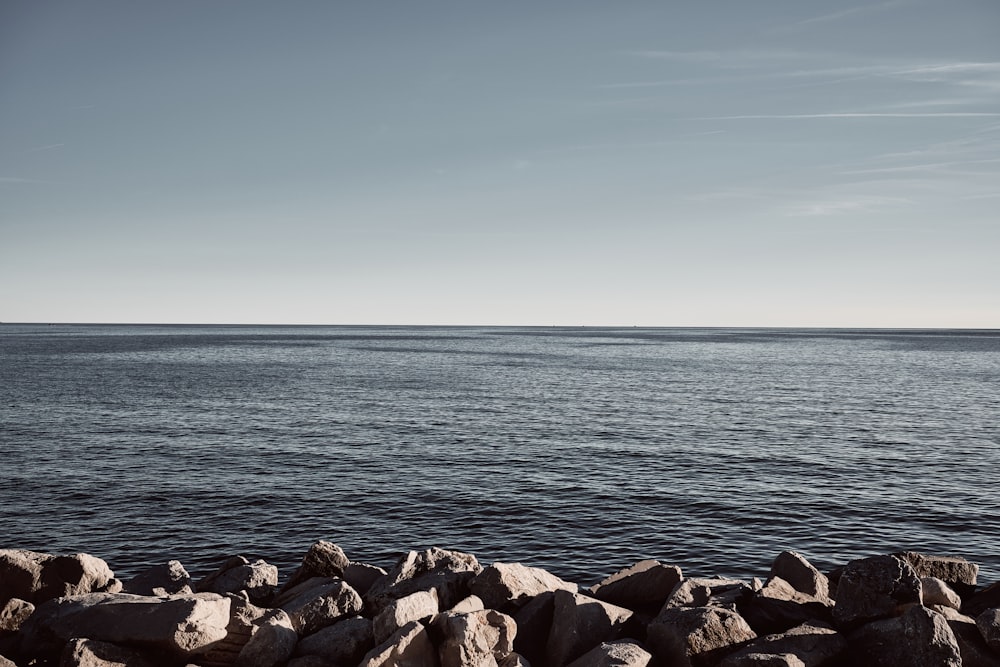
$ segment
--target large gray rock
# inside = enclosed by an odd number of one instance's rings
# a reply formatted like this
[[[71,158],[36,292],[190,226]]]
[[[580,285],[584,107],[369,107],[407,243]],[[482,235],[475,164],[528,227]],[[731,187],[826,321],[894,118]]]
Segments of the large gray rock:
[[[606,578],[589,590],[597,599],[634,610],[655,608],[658,612],[682,578],[681,568],[671,565],[665,565],[655,560],[643,560]]]
[[[755,592],[753,587],[745,581],[719,577],[721,578],[691,578],[682,580],[671,593],[664,606],[669,607],[723,607],[734,611]]]
[[[291,589],[304,581],[314,577],[343,578],[350,561],[342,549],[337,545],[328,541],[320,540],[311,545],[303,558],[302,562],[282,588],[282,592]]]
[[[975,619],[971,619],[954,613],[954,618],[946,617],[954,635],[961,655],[963,667],[1000,667],[1000,652],[995,652],[989,648],[976,625]],[[949,608],[943,608],[946,612],[955,612]]]
[[[438,654],[428,635],[426,628],[418,622],[412,622],[402,628],[390,638],[367,653],[362,660],[359,667],[438,667]]]
[[[343,579],[364,597],[376,582],[386,576],[387,572],[383,568],[368,564],[351,562],[344,570]]]
[[[830,596],[829,582],[828,577],[817,569],[802,555],[793,551],[784,551],[776,557],[772,564],[770,576],[780,578],[787,582],[797,591],[821,600],[827,600]]]
[[[751,659],[750,656],[781,656],[784,661],[790,656],[806,667],[818,667],[831,663],[839,658],[847,648],[847,642],[845,637],[831,628],[811,625],[803,625],[779,634],[774,634],[758,637],[725,658],[720,667],[738,667],[745,664],[759,664],[760,657]]]
[[[228,559],[215,571],[198,582],[194,588],[199,592],[211,592],[221,594],[246,591],[250,601],[256,604],[266,604],[271,600],[278,581],[278,568],[259,559],[252,563],[244,557],[237,555]]]
[[[198,655],[198,663],[203,667],[230,667],[257,629],[259,621],[268,614],[269,610],[257,606],[250,603],[245,594],[226,594],[231,603],[229,622],[226,627],[226,634],[224,638],[214,643],[205,652]]]
[[[421,590],[436,590],[441,608],[448,608],[470,594],[469,583],[482,569],[474,555],[455,551],[432,548],[421,552],[411,551],[403,555],[387,575],[374,582],[364,597],[365,607],[375,614],[391,601]]]
[[[119,592],[122,583],[117,580],[105,561],[87,554],[78,554],[67,556],[59,556],[24,550],[0,549],[0,606],[14,597],[36,604],[59,597],[78,595],[94,592]]]
[[[647,628],[647,642],[655,656],[666,664],[683,666],[692,665],[710,665],[716,663],[740,644],[755,639],[756,635],[744,619],[736,612],[725,607],[665,607]]]
[[[612,642],[605,642],[595,647],[568,665],[568,667],[647,667],[651,662],[654,656],[634,641],[623,640]]]
[[[295,656],[317,656],[337,665],[357,665],[375,645],[372,620],[359,616],[342,620],[301,639],[295,649]]]
[[[956,610],[960,610],[962,602],[960,596],[953,590],[942,580],[935,577],[921,577],[921,597],[924,605],[929,607],[935,605],[946,607]]]
[[[773,654],[751,653],[742,653],[733,657],[728,657],[719,665],[722,667],[807,667],[807,664],[793,654]]]
[[[0,655],[0,667],[19,667],[13,661],[9,659],[2,655]]]
[[[426,621],[440,612],[436,590],[419,591],[391,602],[380,612],[375,617],[373,623],[374,638],[376,643],[381,643],[397,632],[402,627],[413,621]]]
[[[580,657],[599,643],[619,638],[626,623],[633,615],[633,611],[565,590],[555,590],[553,594],[553,618],[547,643],[545,664],[555,667],[561,667]]]
[[[981,613],[976,619],[976,625],[982,637],[989,647],[995,651],[1000,652],[1000,608],[993,608]]]
[[[119,644],[125,644],[156,651],[179,658],[186,658],[205,651],[226,636],[232,602],[229,598],[209,593],[162,598],[156,598],[123,594],[92,593],[85,595],[55,599],[41,605],[23,627],[27,652],[46,653],[74,638],[84,638]]]
[[[129,580],[123,582],[122,592],[138,595],[165,595],[194,592],[191,588],[192,580],[189,574],[181,563],[176,560],[171,560],[166,563],[148,568]]]
[[[518,610],[514,616],[518,630],[514,642],[514,650],[533,665],[544,665],[546,649],[553,619],[555,592],[547,592],[537,596]]]
[[[286,662],[292,655],[298,640],[298,636],[287,613],[279,609],[270,611],[266,616],[259,621],[255,632],[239,653],[234,663],[234,667],[275,667]]]
[[[911,566],[918,577],[935,577],[945,582],[962,596],[970,594],[976,587],[979,568],[978,564],[972,563],[961,557],[928,555],[915,552],[902,552],[894,555],[905,561]]]
[[[850,629],[869,621],[898,615],[907,605],[921,605],[921,583],[914,570],[905,560],[892,556],[875,556],[849,562],[844,568],[838,583],[833,616],[835,622],[841,629]]]
[[[513,651],[513,642],[517,630],[514,619],[496,610],[489,609],[464,613],[444,613],[435,618],[432,628],[440,639],[437,643],[441,667],[498,667]]]
[[[152,667],[152,663],[138,651],[106,642],[89,639],[78,639],[69,640],[64,649],[59,663],[60,667]]]
[[[849,653],[852,659],[851,664],[878,665],[882,667],[961,667],[962,659],[956,638],[947,621],[942,615],[918,605],[910,606],[900,617],[875,620],[860,627],[849,636]]]
[[[519,563],[506,563],[496,562],[482,570],[470,583],[470,590],[481,599],[487,608],[512,610],[523,605],[530,599],[544,592],[559,590],[577,592],[578,588],[576,584],[567,582],[541,568],[529,567]]]
[[[287,612],[296,631],[302,636],[308,635],[343,618],[356,615],[362,610],[362,601],[358,593],[345,582],[339,579],[317,577],[305,581],[280,595],[273,604]]]
[[[16,598],[11,598],[0,609],[0,636],[18,631],[26,620],[35,611],[35,605],[27,601]]]
[[[739,610],[741,614],[758,635],[781,633],[805,623],[831,623],[831,611],[832,601],[826,596],[820,598],[798,591],[789,583],[777,576],[772,576],[764,586],[740,606]]]

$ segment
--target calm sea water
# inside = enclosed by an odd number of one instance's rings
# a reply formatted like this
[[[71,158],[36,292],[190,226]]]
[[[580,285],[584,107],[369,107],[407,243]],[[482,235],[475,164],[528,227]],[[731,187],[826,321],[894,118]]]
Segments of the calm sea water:
[[[764,575],[780,550],[797,549],[823,568],[860,556],[906,549],[962,555],[981,564],[981,582],[1000,580],[1000,331],[907,331],[529,328],[2,326],[0,343],[0,546],[99,554],[121,575],[176,557],[198,576],[232,553],[266,558],[287,575],[314,539],[338,542],[352,558],[389,566],[401,551],[434,545],[474,552],[483,561],[522,561],[587,585],[643,557],[678,564],[689,574]]]

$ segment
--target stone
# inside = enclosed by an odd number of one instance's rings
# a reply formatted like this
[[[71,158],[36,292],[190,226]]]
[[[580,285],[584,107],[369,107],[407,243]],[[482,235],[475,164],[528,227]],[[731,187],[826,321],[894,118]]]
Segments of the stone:
[[[508,654],[499,664],[499,667],[531,667],[531,664],[522,656],[515,652]]]
[[[918,577],[935,577],[945,582],[962,597],[971,593],[976,588],[979,566],[960,557],[927,555],[915,552],[901,552],[893,555],[906,561],[913,569]]]
[[[199,592],[209,592],[221,594],[246,591],[250,601],[256,604],[267,604],[272,597],[278,581],[278,569],[262,560],[258,560],[252,563],[243,556],[233,556],[227,560],[215,571],[198,582],[194,588]]]
[[[513,610],[527,602],[531,598],[548,591],[563,590],[575,593],[578,589],[576,584],[566,582],[543,569],[525,566],[519,563],[506,563],[496,562],[481,571],[470,583],[470,590],[481,599],[487,608]]]
[[[707,606],[722,607],[735,611],[740,604],[751,597],[755,589],[745,581],[725,578],[689,578],[681,581],[670,594],[664,606],[669,607],[703,607]]]
[[[315,577],[338,578],[344,578],[345,571],[350,564],[348,557],[338,545],[328,541],[320,540],[311,545],[303,558],[302,562],[282,588],[282,592],[294,587],[303,581]]]
[[[517,630],[514,619],[496,610],[486,609],[465,613],[443,613],[434,620],[433,630],[441,638],[437,642],[441,667],[497,667],[509,655],[513,652],[513,643]]]
[[[647,642],[655,656],[666,664],[689,665],[707,665],[716,663],[740,644],[756,638],[756,634],[737,612],[725,607],[712,606],[700,607],[672,607],[666,606],[648,627]]]
[[[546,649],[553,619],[555,592],[546,592],[535,597],[516,612],[514,617],[518,630],[514,642],[514,650],[534,665],[544,665]]]
[[[985,641],[976,625],[975,620],[964,616],[957,618],[948,618],[948,624],[955,637],[962,660],[963,667],[1000,667],[1000,654],[991,650]],[[951,608],[944,608],[948,611],[955,613]]]
[[[334,624],[301,639],[296,647],[294,656],[317,656],[337,665],[357,665],[375,645],[372,620],[358,616],[339,621]]]
[[[679,566],[665,565],[655,560],[643,560],[606,578],[591,588],[590,593],[597,599],[634,610],[652,608],[658,612],[683,577]]]
[[[203,667],[230,667],[256,630],[260,619],[264,618],[270,611],[252,604],[244,595],[234,594],[226,594],[231,603],[229,622],[226,627],[226,634],[224,638],[212,644],[205,652],[198,655],[198,663]]]
[[[829,578],[817,569],[802,555],[793,551],[784,551],[776,557],[772,564],[770,574],[771,578],[778,577],[789,583],[797,591],[821,600],[826,600],[830,598]]]
[[[633,614],[630,610],[562,589],[553,591],[553,617],[546,648],[546,658],[544,663],[552,667],[561,667],[580,657],[599,643],[619,638],[623,627]]]
[[[746,664],[763,664],[760,657],[750,659],[750,656],[784,656],[785,661],[790,656],[806,667],[816,667],[834,662],[847,650],[847,640],[843,635],[828,627],[807,624],[793,628],[784,633],[761,636],[751,641],[728,656],[721,662],[721,667],[735,667]],[[788,664],[779,661],[775,664]]]
[[[308,635],[345,617],[356,615],[361,612],[363,604],[360,595],[343,580],[319,577],[307,580],[280,595],[274,602],[275,606],[285,610],[288,614],[296,631],[302,636]]]
[[[483,610],[486,608],[482,600],[477,595],[471,595],[457,603],[447,610],[449,613],[466,613]]]
[[[958,611],[961,607],[962,601],[959,595],[954,591],[942,580],[935,577],[921,577],[920,581],[921,585],[921,595],[924,606],[938,605],[951,608]]]
[[[127,594],[91,593],[84,595],[54,599],[39,606],[22,628],[26,653],[45,653],[73,638],[84,638],[154,650],[179,658],[187,658],[204,651],[226,636],[232,602],[229,598],[209,593],[163,598],[154,598]]]
[[[111,643],[88,639],[77,638],[69,641],[64,649],[59,663],[59,667],[152,667],[152,663],[137,651]]]
[[[981,635],[988,646],[995,651],[1000,652],[1000,608],[995,608],[984,611],[976,619],[976,625]]]
[[[314,655],[304,655],[306,656],[294,657],[286,663],[286,667],[339,667],[341,666],[330,663],[327,659]],[[351,663],[352,666],[357,663]]]
[[[808,663],[806,663],[793,654],[786,653],[782,654],[746,653],[742,653],[734,657],[728,657],[721,662],[719,667],[808,667]]]
[[[184,592],[191,592],[192,578],[180,562],[176,560],[171,560],[166,563],[148,568],[129,580],[123,582],[122,592],[139,595],[176,594]]]
[[[921,605],[921,586],[920,581],[913,569],[907,562],[893,556],[875,556],[851,561],[843,569],[838,584],[833,615],[834,622],[842,629],[851,629],[869,621],[898,615],[907,605]]]
[[[956,638],[945,618],[939,614],[919,605],[912,605],[901,616],[876,620],[860,627],[849,636],[849,648],[850,664],[869,664],[887,667],[961,667],[962,659]]]
[[[352,562],[346,567],[342,578],[357,591],[363,596],[371,589],[375,582],[387,575],[386,570],[377,566],[361,563],[356,563]]]
[[[51,599],[94,592],[118,592],[122,583],[117,580],[105,561],[87,554],[77,554],[69,556],[58,556],[25,550],[0,549],[0,606],[14,597],[37,605]]]
[[[568,667],[647,667],[654,657],[640,645],[632,641],[622,640],[624,641],[604,642],[589,651],[579,658],[570,663]]]
[[[469,583],[482,569],[474,555],[437,548],[432,548],[422,552],[410,551],[402,556],[392,570],[373,584],[364,597],[365,607],[376,613],[392,600],[423,590],[435,589],[438,593],[439,603],[442,608],[448,608],[470,594]]]
[[[242,649],[234,662],[234,667],[275,667],[286,662],[292,655],[298,641],[298,636],[287,613],[279,609],[270,612],[258,622],[256,631]]]
[[[31,616],[35,609],[35,605],[19,598],[10,598],[0,609],[0,635],[7,633],[12,633],[18,631],[26,619]]]
[[[380,612],[374,618],[373,632],[376,643],[381,643],[387,639],[404,626],[413,621],[426,621],[440,612],[436,590],[427,591],[419,591],[391,602]]]
[[[365,655],[358,667],[438,667],[438,654],[429,638],[426,628],[418,622],[411,622],[402,628],[386,641],[374,648]]]
[[[13,661],[9,659],[2,655],[0,655],[0,667],[19,667]]]
[[[1000,581],[974,593],[964,600],[961,610],[964,614],[975,617],[987,610],[996,607],[1000,607]]]
[[[739,612],[758,635],[781,633],[802,624],[819,622],[828,623],[832,621],[831,610],[832,601],[827,597],[820,598],[798,591],[789,583],[777,576],[772,576],[764,586],[739,607]]]

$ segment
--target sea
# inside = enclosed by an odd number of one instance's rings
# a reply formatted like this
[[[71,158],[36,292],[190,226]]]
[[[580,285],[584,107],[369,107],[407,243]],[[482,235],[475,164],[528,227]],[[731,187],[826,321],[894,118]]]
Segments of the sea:
[[[981,565],[980,583],[1000,580],[1000,330],[914,330],[493,327],[40,325],[0,324],[0,547],[98,555],[122,578],[175,558],[197,579],[234,554],[266,559],[287,578],[311,543],[324,538],[340,545],[352,560],[390,567],[404,551],[435,546],[474,553],[481,562],[522,562],[587,586],[643,558],[679,565],[688,576],[766,577],[773,559],[783,550],[796,550],[824,570],[863,556],[907,550],[962,556]]]

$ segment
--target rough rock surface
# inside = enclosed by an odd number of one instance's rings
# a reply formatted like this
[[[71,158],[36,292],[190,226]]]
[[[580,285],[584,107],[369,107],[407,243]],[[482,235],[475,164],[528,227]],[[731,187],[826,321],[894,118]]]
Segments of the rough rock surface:
[[[694,607],[715,606],[736,610],[739,604],[748,599],[754,592],[754,588],[745,581],[726,578],[689,578],[681,581],[671,593],[665,604],[668,607]]]
[[[194,592],[191,588],[192,580],[189,574],[179,560],[171,560],[166,563],[149,568],[123,583],[122,592],[139,595],[162,595]]]
[[[269,612],[265,609],[252,604],[244,595],[228,594],[227,597],[231,602],[229,623],[226,627],[226,634],[224,638],[212,644],[205,652],[198,655],[198,663],[204,667],[230,667],[255,631],[259,620],[266,616]]]
[[[87,554],[78,554],[67,556],[58,556],[25,550],[9,549],[0,549],[0,606],[14,597],[36,604],[59,597],[96,592],[119,592],[121,585],[105,561]]]
[[[979,566],[961,557],[928,555],[915,552],[903,552],[894,555],[906,561],[913,569],[918,577],[934,577],[942,580],[962,596],[969,594],[976,588]]]
[[[553,594],[553,618],[546,646],[546,657],[545,664],[555,667],[560,667],[580,657],[599,643],[619,638],[626,623],[633,614],[630,610],[597,600],[581,594],[563,590],[555,590]]]
[[[568,667],[647,667],[653,659],[652,654],[633,641],[623,640],[612,642],[605,642],[595,647],[571,663]]]
[[[831,610],[832,602],[828,597],[818,598],[799,591],[779,576],[772,576],[764,586],[740,606],[740,612],[757,634],[767,634],[780,633],[805,623],[820,621],[826,623],[831,622]]]
[[[530,599],[544,592],[559,590],[577,592],[578,588],[576,584],[566,582],[543,569],[525,566],[519,563],[506,563],[496,562],[481,571],[470,583],[470,590],[481,599],[486,607],[499,609],[503,608],[514,609],[522,605]]]
[[[272,597],[278,581],[278,569],[262,560],[258,560],[252,563],[244,557],[237,555],[228,559],[214,572],[197,582],[195,589],[199,592],[210,592],[222,594],[246,591],[250,601],[256,604],[266,604]]]
[[[286,662],[292,655],[298,640],[298,636],[287,613],[279,609],[269,612],[258,624],[256,631],[244,646],[238,655],[234,663],[234,667],[275,667]]]
[[[849,638],[851,664],[870,664],[888,667],[961,667],[962,659],[957,641],[948,623],[942,615],[920,606],[910,606],[901,616],[873,621],[857,629]]]
[[[793,551],[784,551],[774,559],[770,572],[770,576],[780,578],[789,583],[795,590],[821,600],[829,599],[830,594],[828,577],[817,569],[802,555]]]
[[[318,577],[304,581],[297,586],[281,594],[274,602],[275,606],[287,612],[296,631],[303,636],[308,635],[345,617],[359,614],[362,609],[362,601],[358,593],[345,582],[339,579]]]
[[[949,618],[948,623],[956,639],[962,659],[963,667],[1000,667],[1000,653],[989,648],[976,625],[975,620],[964,617]],[[944,608],[949,611],[954,611],[949,608]]]
[[[840,628],[849,629],[873,620],[895,616],[907,605],[919,605],[921,601],[921,583],[913,568],[905,561],[893,556],[875,556],[849,562],[843,570],[838,583],[833,616],[835,622]]]
[[[993,650],[1000,653],[1000,608],[994,608],[986,611],[979,615],[976,619],[976,625],[981,635],[988,646]]]
[[[419,591],[391,602],[376,615],[373,621],[373,630],[376,643],[383,642],[404,626],[413,621],[424,621],[428,620],[439,612],[439,607],[437,593],[433,589],[429,591]]]
[[[78,638],[68,641],[59,661],[60,667],[152,667],[152,663],[135,650],[109,643],[90,639],[82,639]]]
[[[654,655],[666,664],[693,665],[711,664],[719,661],[739,644],[754,639],[756,635],[744,619],[736,612],[724,607],[665,607],[648,627],[647,641]]]
[[[368,592],[375,582],[387,575],[387,572],[383,568],[368,564],[351,562],[344,570],[343,579],[363,596]]]
[[[960,596],[953,590],[942,580],[935,577],[923,577],[920,579],[921,585],[921,597],[925,606],[937,605],[947,607],[956,610],[960,610],[962,602]]]
[[[295,571],[283,587],[282,592],[289,590],[305,580],[316,577],[339,578],[344,578],[345,571],[351,563],[343,550],[337,545],[328,541],[321,540],[312,544],[304,556],[301,564]]]
[[[393,600],[421,590],[436,589],[441,608],[448,608],[470,594],[469,583],[482,569],[475,555],[436,548],[432,548],[421,552],[411,551],[403,555],[392,569],[383,577],[375,581],[364,597],[365,607],[376,612]]]
[[[847,647],[847,642],[845,637],[831,628],[811,625],[802,625],[780,634],[774,634],[758,637],[725,658],[721,663],[722,667],[736,667],[743,664],[759,664],[748,659],[750,655],[761,656],[765,655],[780,656],[792,656],[800,663],[808,667],[816,667],[830,663],[843,654]],[[759,661],[761,657],[752,659]]]
[[[555,592],[547,592],[537,596],[518,610],[514,616],[518,631],[514,641],[514,650],[533,665],[544,665],[547,644],[553,619]]]
[[[10,598],[0,609],[0,634],[15,632],[20,629],[25,620],[35,611],[35,605],[27,601],[16,598]]]
[[[657,612],[683,578],[679,566],[665,565],[655,560],[643,560],[606,578],[591,588],[590,593],[597,599],[634,610],[655,607]]]
[[[438,654],[428,635],[426,628],[418,622],[412,622],[402,628],[390,638],[370,651],[362,660],[360,667],[438,667]]]
[[[316,656],[337,665],[357,665],[375,645],[372,620],[358,616],[342,620],[301,639],[295,649],[295,656]]]
[[[513,642],[517,630],[514,619],[498,611],[490,609],[463,613],[445,613],[438,616],[433,622],[433,632],[441,638],[437,643],[441,667],[496,667],[513,652]]]

